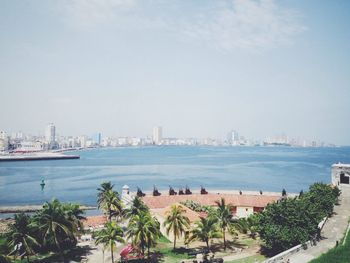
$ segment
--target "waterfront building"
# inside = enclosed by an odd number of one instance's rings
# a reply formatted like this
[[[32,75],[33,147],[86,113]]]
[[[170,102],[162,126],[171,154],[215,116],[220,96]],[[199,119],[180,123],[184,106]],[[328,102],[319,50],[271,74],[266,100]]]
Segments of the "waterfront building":
[[[19,146],[20,147],[16,148],[15,152],[33,152],[42,151],[43,149],[43,143],[39,141],[22,141]]]
[[[79,143],[81,148],[85,148],[86,147],[86,143],[87,139],[86,136],[82,135],[84,136],[79,136],[78,139]]]
[[[162,128],[161,126],[157,126],[153,128],[153,144],[158,145],[160,145],[162,142]]]
[[[93,142],[97,145],[101,145],[101,133],[96,133],[94,134],[93,134],[92,138]]]
[[[227,140],[228,144],[233,145],[239,145],[239,135],[237,131],[236,130],[232,130],[228,133],[227,138]]]
[[[148,195],[142,198],[145,204],[153,211],[158,211],[162,213],[165,210],[170,206],[176,203],[179,204],[188,201],[192,201],[199,204],[203,206],[210,206],[215,207],[217,206],[216,202],[222,198],[224,198],[226,202],[232,204],[232,209],[231,211],[234,216],[238,218],[244,218],[248,217],[253,214],[263,211],[266,206],[270,203],[276,202],[281,199],[281,196],[276,193],[276,195],[263,195],[245,194],[245,195],[222,193],[209,193],[205,195],[198,194],[184,195],[176,195],[172,196],[168,195],[163,195],[155,197]]]
[[[55,136],[56,138],[55,129],[55,125],[53,123],[49,123],[46,128],[45,133],[45,141],[47,144],[48,149],[53,149],[55,146]]]
[[[4,131],[0,131],[0,151],[4,152],[7,151],[8,151],[9,145],[9,139],[6,132]]]

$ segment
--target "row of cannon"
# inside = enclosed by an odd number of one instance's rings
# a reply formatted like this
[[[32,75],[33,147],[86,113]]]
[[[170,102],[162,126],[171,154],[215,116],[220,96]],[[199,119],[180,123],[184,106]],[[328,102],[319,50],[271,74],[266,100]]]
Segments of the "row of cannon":
[[[174,195],[190,195],[193,193],[187,185],[185,188],[186,189],[180,188],[178,192],[174,190],[174,188],[170,186],[169,187],[169,195],[173,196]],[[152,194],[154,196],[160,196],[161,194],[156,187],[157,186],[154,186]],[[137,192],[137,196],[139,197],[143,197],[146,195],[138,186]],[[202,186],[201,185],[200,194],[208,194],[208,193],[204,187]]]

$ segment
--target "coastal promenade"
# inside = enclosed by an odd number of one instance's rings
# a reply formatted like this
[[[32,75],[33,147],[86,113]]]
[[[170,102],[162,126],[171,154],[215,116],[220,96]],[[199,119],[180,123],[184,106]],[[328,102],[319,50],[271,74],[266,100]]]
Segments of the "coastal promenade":
[[[306,250],[302,250],[297,253],[292,255],[285,259],[287,262],[288,258],[290,263],[306,263],[318,257],[322,254],[327,252],[331,248],[335,247],[337,240],[339,243],[344,236],[348,226],[348,221],[350,217],[350,186],[342,185],[341,188],[342,193],[340,199],[339,205],[334,207],[334,215],[328,219],[323,228],[321,234],[321,241],[316,244],[316,246],[311,247]]]

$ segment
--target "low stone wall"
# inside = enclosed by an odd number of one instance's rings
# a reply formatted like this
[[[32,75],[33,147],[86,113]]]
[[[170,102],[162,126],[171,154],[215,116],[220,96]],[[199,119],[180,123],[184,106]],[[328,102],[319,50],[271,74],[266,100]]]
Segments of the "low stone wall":
[[[270,263],[285,262],[285,258],[297,253],[301,250],[303,249],[307,249],[310,245],[311,247],[311,241],[307,241],[305,244],[305,245],[300,244],[276,255],[275,256],[264,261],[262,262],[265,263]]]

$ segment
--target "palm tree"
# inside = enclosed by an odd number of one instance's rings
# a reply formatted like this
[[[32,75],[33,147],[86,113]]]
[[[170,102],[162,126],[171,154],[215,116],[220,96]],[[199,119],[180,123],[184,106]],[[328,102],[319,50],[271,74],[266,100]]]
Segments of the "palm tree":
[[[99,209],[103,209],[108,215],[108,218],[110,222],[112,218],[112,216],[118,216],[116,217],[122,216],[123,212],[123,209],[121,200],[119,196],[118,192],[114,191],[113,188],[115,186],[110,183],[112,182],[105,182],[101,184],[101,187],[97,189],[99,191],[97,195],[97,199],[98,207]]]
[[[214,203],[218,204],[217,205],[216,216],[218,220],[218,223],[222,233],[224,245],[224,250],[226,250],[226,241],[225,234],[227,230],[227,229],[233,222],[233,216],[231,212],[232,206],[233,208],[232,204],[227,204],[226,206],[225,200],[226,199],[222,198]]]
[[[4,255],[0,255],[0,262],[3,263],[11,263],[12,262],[10,258]]]
[[[132,216],[139,215],[142,213],[150,211],[149,210],[147,206],[146,206],[140,197],[136,196],[133,200],[130,208],[126,209],[125,213],[127,218],[131,218]]]
[[[81,230],[83,230],[83,225],[81,221],[87,219],[83,216],[84,212],[82,209],[81,209],[79,204],[66,203],[61,205],[65,215],[65,217],[68,221],[72,223],[72,226],[74,226],[74,232],[78,232],[79,228]]]
[[[61,204],[57,199],[54,199],[50,202],[46,202],[43,206],[43,208],[36,213],[34,217],[35,222],[37,225],[41,234],[42,234],[44,245],[49,241],[53,240],[53,241],[57,248],[61,257],[63,257],[62,248],[62,244],[67,238],[71,240],[75,240],[74,233],[74,228],[73,223],[68,220],[67,219]]]
[[[23,213],[20,214],[15,214],[14,220],[15,220],[14,224],[11,225],[9,230],[8,237],[10,241],[9,244],[12,247],[16,247],[23,251],[23,249],[27,259],[28,263],[29,261],[29,255],[34,254],[33,246],[39,246],[38,242],[34,236],[34,232],[33,228],[31,224],[31,218],[27,215]]]
[[[166,232],[168,236],[171,230],[174,236],[174,245],[173,249],[175,249],[176,245],[176,239],[180,237],[186,230],[186,228],[189,228],[190,222],[187,216],[183,215],[186,211],[187,210],[183,209],[180,205],[172,205],[169,211],[167,211],[167,216],[164,225],[166,228]]]
[[[191,232],[191,236],[188,238],[188,242],[190,242],[194,240],[199,240],[205,242],[208,249],[209,250],[210,249],[209,244],[210,240],[213,238],[220,238],[221,236],[220,230],[218,229],[217,222],[217,218],[216,218],[212,216],[208,216],[207,218],[200,217],[200,221],[195,222],[196,226]]]
[[[113,221],[111,222],[107,222],[104,229],[101,230],[97,233],[95,243],[97,244],[95,245],[102,244],[106,247],[109,247],[111,251],[111,255],[112,263],[114,262],[114,255],[113,250],[115,249],[116,243],[117,242],[125,243],[123,242],[125,242],[123,238],[123,230],[116,224],[117,223]]]
[[[140,247],[143,254],[147,246],[148,256],[150,253],[150,247],[154,245],[161,235],[160,230],[160,225],[156,218],[152,217],[149,212],[142,212],[138,214],[131,217],[128,226],[127,237],[131,239],[133,244]]]
[[[113,186],[110,181],[108,182],[104,182],[99,186],[101,187],[97,188],[98,193],[97,196],[97,203],[101,203],[103,202],[105,193],[109,191],[113,191],[114,184]]]
[[[160,224],[158,220],[154,217],[150,218],[149,216],[148,220],[148,224],[147,222],[146,226],[148,229],[146,234],[147,248],[148,254],[148,258],[150,255],[150,248],[156,245],[157,241],[161,236],[160,228]]]

